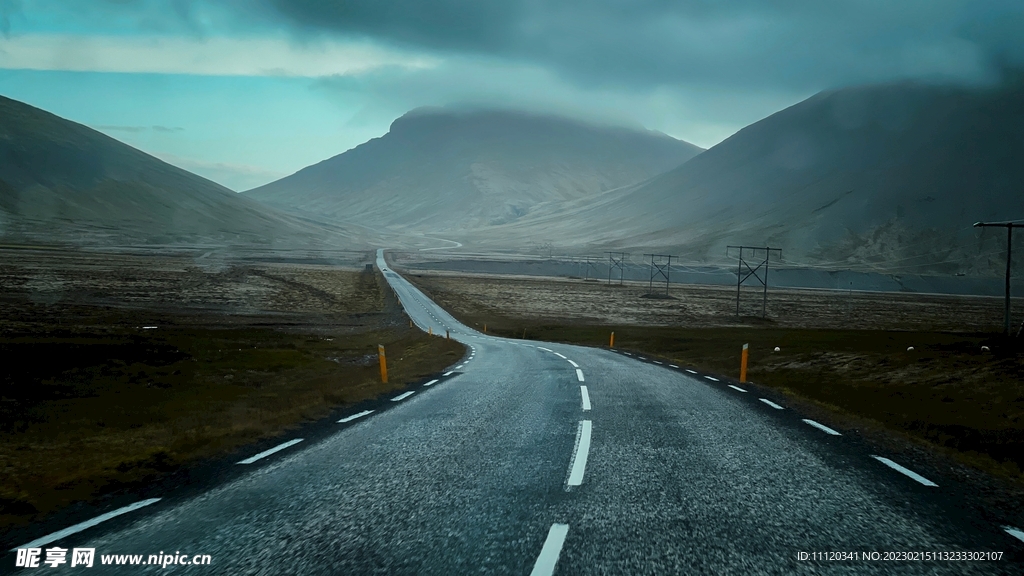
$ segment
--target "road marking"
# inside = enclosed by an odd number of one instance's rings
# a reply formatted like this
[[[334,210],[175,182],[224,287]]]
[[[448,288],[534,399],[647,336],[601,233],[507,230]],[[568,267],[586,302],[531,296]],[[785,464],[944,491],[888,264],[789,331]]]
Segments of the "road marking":
[[[577,368],[576,369],[576,373],[578,380],[578,381],[583,382],[584,380],[585,382],[583,373],[581,369]]]
[[[685,369],[686,371],[687,372],[693,374],[697,374],[697,372],[693,370],[689,369]]]
[[[585,411],[590,411],[591,407],[590,399],[587,387],[584,385],[580,386],[582,399],[582,409]]]
[[[424,384],[424,386],[430,386],[438,382],[437,378],[432,380]]]
[[[759,400],[775,409],[780,410],[784,409],[783,407],[771,401],[764,398],[759,398],[761,399]]]
[[[304,439],[298,438],[284,443],[246,459],[238,462],[237,464],[251,464],[263,458],[301,442]]]
[[[563,355],[559,353],[555,352],[554,352],[555,355],[561,357],[563,359],[568,359]]]
[[[881,457],[873,454],[872,457],[889,467],[905,475],[926,486],[937,487],[937,484],[936,484],[914,472],[902,466],[887,458]]]
[[[669,364],[670,367],[673,368],[677,369],[680,367],[678,366],[673,364]]]
[[[1024,531],[1019,530],[1010,526],[1004,526],[1004,530],[1012,536],[1024,542]]]
[[[566,359],[574,368],[579,368],[579,365],[574,362],[574,361]]]
[[[548,352],[552,352],[552,350],[542,347],[538,347],[540,346],[536,347],[541,350],[548,351]]]
[[[540,553],[531,572],[531,576],[550,576],[553,574],[568,532],[569,526],[566,524],[556,524],[551,526],[544,544]]]
[[[637,358],[644,361],[647,360],[646,358],[641,356],[637,356]]]
[[[718,382],[720,381],[716,378],[709,376],[705,376],[705,378],[712,381]]]
[[[450,376],[453,372],[454,371],[449,371],[443,374],[444,377]]]
[[[465,363],[458,365],[454,368],[457,370],[463,368],[464,364]]]
[[[662,365],[663,363],[659,361],[653,361],[655,364]]]
[[[580,422],[578,433],[579,439],[570,474],[567,484],[570,486],[577,486],[581,485],[583,479],[588,456],[591,439],[592,423],[589,419]]]
[[[838,436],[842,434],[834,430],[815,421],[808,419],[803,419],[803,423],[804,422],[828,434]]]
[[[397,402],[403,400],[408,397],[414,394],[416,392],[412,391],[411,391],[404,393],[391,399],[392,402]]]
[[[338,423],[346,423],[370,414],[374,412],[374,410],[365,410],[365,411],[349,416],[338,421]]]
[[[627,352],[623,352],[625,355],[632,356],[632,354]]]
[[[134,503],[83,522],[39,538],[21,546],[9,550],[13,552],[20,548],[37,548],[90,528],[110,519],[136,510],[162,500],[159,498],[153,498]]]
[[[731,384],[730,383],[729,387],[740,392],[744,392],[744,393],[748,392],[746,390]]]

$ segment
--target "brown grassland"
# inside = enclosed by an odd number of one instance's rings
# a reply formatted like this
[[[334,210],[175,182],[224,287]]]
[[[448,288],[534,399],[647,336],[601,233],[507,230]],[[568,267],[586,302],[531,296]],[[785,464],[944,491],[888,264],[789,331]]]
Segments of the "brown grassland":
[[[462,345],[413,330],[379,273],[327,266],[231,264],[205,269],[171,258],[60,254],[52,256],[19,252],[4,261],[0,274],[4,290],[0,308],[0,352],[5,361],[0,399],[0,528],[35,521],[75,502],[91,500],[147,483],[203,460],[221,457],[258,439],[274,437],[302,423],[325,417],[334,408],[370,399],[449,366],[463,354]],[[384,343],[388,354],[390,384],[381,384],[375,348]]]

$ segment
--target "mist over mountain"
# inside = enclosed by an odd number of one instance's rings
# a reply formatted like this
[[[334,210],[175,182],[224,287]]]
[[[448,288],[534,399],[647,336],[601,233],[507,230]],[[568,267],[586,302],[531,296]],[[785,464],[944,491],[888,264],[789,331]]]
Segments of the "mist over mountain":
[[[515,221],[563,202],[594,197],[606,191],[641,181],[673,167],[701,152],[701,148],[656,132],[594,125],[564,118],[504,110],[463,110],[423,107],[396,119],[386,135],[245,194],[277,207],[394,230],[443,233],[483,228]]]
[[[992,88],[974,88],[907,83],[839,89],[823,92],[754,124],[676,168],[639,185],[604,195],[596,202],[564,206],[547,216],[488,233],[504,242],[531,237],[578,249],[615,248],[671,252],[689,260],[723,260],[728,243],[781,247],[788,262],[832,267],[952,273],[994,272],[1004,267],[1005,232],[971,228],[974,221],[1024,218],[1024,84],[1018,82]]]
[[[82,244],[143,243],[171,244],[182,243],[255,243],[264,245],[305,243],[313,239],[322,240],[323,234],[314,234],[299,221],[194,174],[175,167],[94,130],[17,101],[0,96],[0,237],[7,241],[68,242]]]

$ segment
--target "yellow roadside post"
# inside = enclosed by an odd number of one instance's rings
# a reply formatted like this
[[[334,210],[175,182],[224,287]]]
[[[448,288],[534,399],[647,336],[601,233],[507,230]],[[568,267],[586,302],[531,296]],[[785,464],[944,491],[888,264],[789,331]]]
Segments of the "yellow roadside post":
[[[526,328],[524,328],[522,339],[526,340]]]
[[[433,336],[432,327],[428,327],[428,334]]]
[[[409,327],[412,328],[413,326],[413,322],[410,318],[409,323]]]
[[[485,322],[483,329],[483,332],[486,333],[487,333],[487,326]]]
[[[748,344],[744,344],[742,348],[741,358],[740,377],[740,383],[746,382],[747,369],[748,361]]]
[[[382,383],[388,383],[388,379],[386,363],[385,349],[383,345],[378,345],[378,352],[380,368],[381,376]]]
[[[610,341],[609,346],[610,348],[614,348],[615,334],[613,330],[610,335]]]

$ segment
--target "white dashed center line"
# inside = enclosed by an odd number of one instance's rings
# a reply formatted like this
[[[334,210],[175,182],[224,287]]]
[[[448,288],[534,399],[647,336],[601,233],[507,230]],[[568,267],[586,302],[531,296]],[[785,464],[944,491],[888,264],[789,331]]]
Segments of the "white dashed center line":
[[[568,359],[563,355],[559,353],[555,352],[554,352],[555,355],[558,356],[563,359]]]
[[[773,408],[778,410],[782,410],[784,408],[783,407],[771,401],[764,398],[760,398],[760,401],[768,405]]]
[[[90,528],[110,519],[136,510],[162,500],[159,498],[153,498],[134,503],[130,505],[104,514],[94,518],[42,537],[21,546],[9,550],[14,553],[18,548],[37,548]]]
[[[549,530],[546,540],[531,572],[531,576],[550,576],[553,574],[568,532],[569,526],[566,524],[553,524]]]
[[[456,370],[463,368],[464,364],[460,364],[455,367]]]
[[[579,365],[575,363],[575,362],[571,360],[566,360],[575,368],[579,368]]]
[[[578,381],[583,382],[584,380],[585,382],[583,373],[581,369],[577,368],[576,369],[576,373],[578,380]]]
[[[697,372],[693,370],[689,369],[686,369],[686,373],[687,372],[691,374],[697,374]]]
[[[567,484],[570,486],[578,486],[582,483],[590,447],[592,427],[592,423],[589,419],[580,422],[578,433],[579,439],[570,474]]]
[[[424,384],[424,386],[430,386],[438,382],[437,378],[432,380]]]
[[[730,383],[729,387],[740,392],[747,392],[746,390],[734,385],[731,385]]]
[[[828,434],[838,436],[842,434],[834,430],[815,421],[808,419],[803,419],[803,423],[804,422]]]
[[[716,378],[709,376],[705,376],[705,378],[712,381],[718,382],[720,381]]]
[[[298,439],[294,439],[267,450],[244,460],[238,462],[237,464],[245,464],[243,465],[251,464],[261,459],[271,455],[279,451],[283,450],[304,440],[300,438]]]
[[[587,411],[591,409],[590,397],[588,391],[587,386],[583,385],[584,386],[580,386],[582,399],[582,410]]]
[[[346,423],[357,419],[370,414],[374,412],[374,410],[365,410],[365,411],[346,417],[342,419],[338,420],[338,423]]]
[[[875,455],[872,455],[872,457],[889,467],[905,475],[926,486],[937,487],[937,484],[902,466],[887,458]]]
[[[679,368],[678,366],[673,364],[669,364],[670,367],[673,368],[677,369]]]
[[[663,363],[659,361],[653,361],[655,364],[662,365]]]
[[[537,348],[544,351],[551,352],[553,351],[551,350],[543,347],[539,347],[539,345]]]
[[[404,393],[391,399],[392,402],[397,402],[403,400],[407,398],[415,393],[414,391],[410,391],[405,393]]]
[[[445,373],[442,375],[446,377],[449,376],[453,373],[453,372],[454,371],[449,371]]]
[[[1008,526],[1004,526],[1004,529],[1007,533],[1021,541],[1024,542],[1024,531]]]

